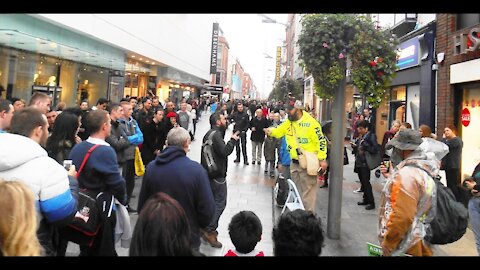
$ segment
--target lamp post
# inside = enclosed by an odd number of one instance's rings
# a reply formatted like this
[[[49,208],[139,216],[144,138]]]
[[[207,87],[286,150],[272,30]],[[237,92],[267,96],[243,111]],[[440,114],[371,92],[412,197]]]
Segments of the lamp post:
[[[329,196],[327,230],[327,236],[332,239],[339,239],[341,230],[340,228],[341,222],[342,193],[343,177],[343,160],[344,142],[346,122],[345,111],[345,88],[347,80],[347,63],[348,53],[347,56],[339,61],[344,75],[338,86],[333,103],[332,114],[332,118],[336,120],[332,122],[332,141],[331,154],[329,163],[331,175],[331,179],[329,185]],[[353,29],[348,29],[345,33],[343,40],[347,45],[353,39],[354,33]]]

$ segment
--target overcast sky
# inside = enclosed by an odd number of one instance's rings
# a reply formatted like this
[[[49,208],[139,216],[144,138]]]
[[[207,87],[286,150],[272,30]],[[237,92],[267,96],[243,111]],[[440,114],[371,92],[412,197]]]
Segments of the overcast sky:
[[[267,23],[262,23],[263,18],[256,14],[203,14],[209,16],[218,22],[229,44],[230,48],[229,54],[238,58],[245,72],[249,73],[261,94],[266,87],[268,93],[271,90],[275,71],[275,62],[276,46],[282,46],[282,43],[285,39],[285,26],[281,24]],[[287,20],[288,14],[264,14],[278,22],[286,24]],[[264,58],[264,53],[274,57],[269,59]],[[229,65],[234,64],[229,62]]]

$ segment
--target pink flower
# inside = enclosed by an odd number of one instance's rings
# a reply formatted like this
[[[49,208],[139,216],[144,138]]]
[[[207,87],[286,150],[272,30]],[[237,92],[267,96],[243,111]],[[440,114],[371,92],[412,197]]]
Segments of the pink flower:
[[[338,59],[343,59],[345,57],[343,53],[340,53],[338,57],[340,58]]]
[[[324,48],[328,48],[329,47],[327,43],[325,42],[324,41],[323,46]]]

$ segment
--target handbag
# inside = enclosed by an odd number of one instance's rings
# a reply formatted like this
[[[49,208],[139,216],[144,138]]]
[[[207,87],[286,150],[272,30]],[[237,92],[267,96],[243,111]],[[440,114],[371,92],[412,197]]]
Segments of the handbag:
[[[292,124],[293,133],[297,146],[297,150],[299,164],[302,169],[306,169],[307,170],[307,174],[312,176],[316,176],[320,167],[319,162],[317,155],[317,152],[315,152],[307,151],[300,147],[296,133],[294,128]]]
[[[135,174],[137,176],[143,176],[145,172],[145,168],[140,152],[139,147],[136,147],[135,152],[134,158]]]
[[[104,193],[85,189],[81,189],[78,193],[77,210],[71,221],[65,228],[61,229],[61,233],[62,237],[77,244],[91,246],[102,225],[101,218],[101,210],[97,204],[97,199]],[[91,154],[100,144],[96,144],[88,150],[76,175],[77,179],[81,173]]]
[[[365,156],[368,168],[371,170],[375,169],[375,168],[379,167],[382,161],[382,157],[380,151],[377,151],[377,153],[373,154],[367,151],[365,151]]]

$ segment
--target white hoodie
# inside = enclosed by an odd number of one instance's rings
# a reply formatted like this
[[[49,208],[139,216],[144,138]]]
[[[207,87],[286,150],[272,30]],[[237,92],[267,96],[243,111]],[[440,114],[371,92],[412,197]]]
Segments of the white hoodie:
[[[76,202],[71,193],[69,183],[67,172],[63,167],[53,159],[49,157],[46,151],[37,143],[31,139],[20,135],[5,133],[0,134],[0,178],[8,181],[15,180],[21,181],[28,185],[33,191],[37,204],[37,208],[49,222],[53,222],[60,221],[72,215],[76,208]]]

